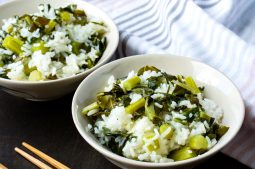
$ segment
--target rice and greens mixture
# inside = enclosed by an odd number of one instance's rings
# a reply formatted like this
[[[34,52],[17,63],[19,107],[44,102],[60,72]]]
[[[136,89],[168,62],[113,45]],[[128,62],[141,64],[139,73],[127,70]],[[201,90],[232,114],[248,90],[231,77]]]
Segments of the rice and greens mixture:
[[[87,106],[82,109],[82,114],[88,117],[90,121],[88,128],[99,140],[102,145],[104,145],[112,151],[118,154],[131,159],[150,162],[166,162],[183,160],[195,157],[211,149],[224,134],[228,131],[228,127],[221,124],[223,113],[222,109],[212,100],[205,98],[204,93],[204,87],[198,87],[195,82],[191,77],[185,77],[181,75],[173,76],[153,66],[145,66],[136,73],[132,70],[127,77],[116,79],[112,76],[109,78],[108,83],[103,92],[97,93],[97,101]]]
[[[43,4],[38,6],[39,12],[34,14],[26,14],[22,16],[16,16],[3,20],[2,30],[0,28],[0,77],[15,80],[25,80],[36,81],[49,80],[67,77],[75,75],[93,67],[98,61],[102,55],[107,45],[106,36],[107,29],[103,22],[98,18],[87,16],[84,10],[78,9],[76,5],[70,5],[63,8],[55,9],[48,4]]]

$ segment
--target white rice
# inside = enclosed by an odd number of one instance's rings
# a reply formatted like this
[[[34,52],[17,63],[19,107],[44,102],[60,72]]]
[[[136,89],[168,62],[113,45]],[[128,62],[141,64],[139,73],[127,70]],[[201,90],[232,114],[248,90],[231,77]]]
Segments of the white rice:
[[[170,87],[169,85],[165,83],[161,83],[159,87],[155,89],[155,93],[168,93],[168,91]]]
[[[23,55],[26,56],[30,56],[32,53],[31,48],[32,48],[30,44],[26,42],[21,48],[23,52]]]
[[[173,118],[168,114],[165,114],[164,119],[167,123],[168,122]]]
[[[9,55],[13,54],[13,52],[9,50],[7,50],[0,48],[0,54],[5,54]]]
[[[206,133],[206,129],[204,123],[200,122],[197,122],[193,121],[190,125],[190,126],[192,129],[190,133],[190,136],[204,134]]]
[[[37,51],[33,53],[30,61],[28,65],[29,65],[30,68],[34,67],[35,65],[40,72],[41,72],[44,77],[45,77],[51,74],[51,70],[52,70],[51,68],[53,67],[52,63],[51,58],[55,56],[55,53],[53,52],[48,52],[44,54],[41,53],[41,51]]]
[[[25,75],[24,71],[24,67],[21,61],[15,63],[9,64],[7,68],[11,70],[11,71],[7,73],[7,77],[8,76],[15,80],[20,80],[24,79],[26,75]]]
[[[94,33],[102,30],[107,31],[106,28],[100,25],[92,23],[90,23],[84,26],[78,25],[69,25],[67,28],[70,33],[71,38],[75,41],[82,43],[87,42],[88,40]]]
[[[55,31],[52,33],[53,39],[49,40],[45,45],[46,47],[50,47],[53,51],[54,49],[56,53],[65,52],[71,52],[72,50],[72,46],[70,44],[71,40],[67,37],[67,33],[63,31],[64,32],[57,31]]]
[[[169,149],[173,148],[174,143],[161,137],[158,131],[158,129],[156,129],[154,125],[147,117],[144,117],[135,122],[135,123],[132,130],[130,131],[137,137],[132,139],[126,143],[123,149],[123,152],[124,156],[131,158],[138,158],[139,160],[157,162],[170,162],[174,160],[170,159],[169,159],[165,157],[168,153]],[[159,149],[156,150],[151,152],[147,147],[152,144],[153,145],[155,140],[159,140]],[[148,139],[143,139],[143,135],[148,132],[154,132],[155,134],[156,135],[152,138]]]
[[[104,89],[105,92],[110,92],[108,91],[112,90],[113,87],[115,82],[116,82],[116,81],[113,75],[111,75],[108,80],[107,83],[107,85]]]
[[[111,111],[110,115],[107,117],[103,117],[104,119],[105,127],[111,130],[112,131],[117,131],[126,130],[130,129],[131,123],[132,125],[132,119],[131,121],[132,116],[131,114],[127,114],[125,111],[125,109],[122,105],[121,107],[116,107],[113,109]]]
[[[164,94],[158,93],[154,93],[156,94],[151,95],[151,98],[156,99],[164,98],[165,97]]]
[[[78,59],[76,55],[72,54],[66,57],[66,61],[67,65],[62,68],[64,77],[67,77],[72,76],[80,72],[80,69],[78,63]]]
[[[149,83],[148,82],[147,79],[151,77],[157,77],[163,75],[159,72],[153,71],[147,70],[149,71],[145,71],[141,76],[138,76],[141,78],[141,82],[145,84]]]
[[[30,28],[24,27],[20,30],[21,37],[26,38],[27,38],[29,42],[30,42],[32,38],[39,38],[40,36],[39,30],[40,31],[38,28],[36,31],[30,32],[29,29]]]
[[[176,128],[177,131],[176,132],[175,140],[177,144],[181,145],[185,145],[188,139],[190,132],[189,130],[183,127],[181,128]]]
[[[162,105],[158,103],[156,101],[154,105],[158,107],[159,108],[163,108],[163,105]]]
[[[188,100],[183,100],[179,102],[178,106],[186,106],[188,108],[194,108],[197,106],[194,104],[190,104],[192,103]]]
[[[90,110],[87,115],[90,116],[98,112],[100,110],[98,109],[92,109],[94,110]]]
[[[39,16],[44,16],[48,18],[49,19],[55,19],[56,17],[54,10],[55,9],[51,7],[50,9],[47,4],[41,4],[43,5],[39,5],[38,10],[39,8],[39,13],[35,14]]]
[[[142,98],[142,95],[135,93],[131,93],[129,96],[131,100],[130,104],[131,104]]]
[[[182,120],[186,119],[186,116],[183,115],[177,112],[173,111],[172,112],[171,111],[172,115],[173,118],[184,119]]]
[[[211,139],[207,136],[204,138],[206,138],[208,145],[208,149],[210,149],[215,145],[217,144],[217,140],[215,138]]]
[[[171,101],[171,105],[170,105],[174,110],[177,106],[177,103],[175,101]]]
[[[223,114],[223,110],[213,101],[207,98],[205,98],[203,99],[201,94],[198,94],[199,103],[200,103],[205,110],[206,114],[207,114],[212,117],[216,119],[216,121],[220,122],[222,120]]]
[[[3,20],[2,30],[7,31],[10,26],[14,24],[16,24],[17,20],[17,18],[13,17],[8,19],[3,19],[2,22]]]

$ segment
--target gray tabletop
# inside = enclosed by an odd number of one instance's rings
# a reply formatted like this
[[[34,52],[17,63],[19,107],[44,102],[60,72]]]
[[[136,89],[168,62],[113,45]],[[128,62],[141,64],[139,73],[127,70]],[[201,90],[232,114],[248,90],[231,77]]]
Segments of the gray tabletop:
[[[20,147],[24,150],[27,150],[21,146],[22,141],[29,143],[42,151],[72,168],[79,169],[119,169],[109,162],[101,155],[86,143],[77,131],[73,123],[71,113],[71,103],[73,94],[70,94],[58,100],[47,102],[33,102],[14,97],[0,90],[0,163],[4,164],[11,169],[35,169],[37,168],[14,151],[14,147]],[[207,169],[220,168],[243,169],[249,168],[237,161],[221,153],[219,153],[199,166],[195,169],[209,168]]]

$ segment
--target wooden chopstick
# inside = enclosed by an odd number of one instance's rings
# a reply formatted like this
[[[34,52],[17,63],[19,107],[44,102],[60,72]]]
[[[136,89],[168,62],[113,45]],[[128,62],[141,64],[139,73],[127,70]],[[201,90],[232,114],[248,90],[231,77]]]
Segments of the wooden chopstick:
[[[27,143],[23,142],[22,145],[32,152],[37,155],[44,160],[50,164],[58,169],[70,169],[70,168],[61,163],[49,156],[39,150],[32,146]]]
[[[8,168],[4,166],[4,165],[0,163],[0,169],[8,169]]]
[[[16,147],[15,146],[15,151],[25,158],[29,161],[31,162],[41,169],[54,169],[50,167],[44,163],[40,161],[32,156],[28,154],[22,150]]]

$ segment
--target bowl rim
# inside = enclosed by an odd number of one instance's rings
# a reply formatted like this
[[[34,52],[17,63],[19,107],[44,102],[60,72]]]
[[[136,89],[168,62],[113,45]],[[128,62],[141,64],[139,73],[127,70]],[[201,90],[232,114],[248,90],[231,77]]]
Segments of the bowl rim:
[[[39,85],[48,84],[66,81],[73,80],[77,78],[81,78],[99,68],[109,61],[111,59],[115,52],[117,48],[119,41],[119,32],[117,27],[112,18],[106,13],[102,10],[96,6],[92,4],[82,0],[70,0],[70,4],[72,2],[77,4],[77,2],[93,8],[98,10],[99,11],[106,17],[108,21],[106,22],[105,20],[103,21],[110,24],[112,28],[111,30],[116,38],[116,40],[115,44],[112,44],[112,50],[110,50],[108,55],[102,60],[102,55],[101,57],[95,66],[80,73],[76,74],[72,76],[56,79],[52,80],[42,81],[27,81],[15,80],[7,79],[0,77],[0,82],[4,82],[13,84],[28,85]],[[3,7],[16,2],[24,1],[26,0],[8,0],[10,1],[2,2],[0,3],[0,7]],[[101,61],[100,63],[98,62]]]
[[[236,136],[240,129],[243,123],[245,114],[245,108],[243,99],[241,94],[238,88],[237,87],[225,74],[209,65],[198,60],[193,58],[168,54],[143,54],[141,55],[134,55],[116,60],[106,64],[95,71],[88,76],[87,77],[87,78],[82,81],[76,90],[72,100],[72,117],[76,128],[85,141],[91,146],[103,155],[112,160],[134,166],[145,167],[161,167],[178,166],[193,163],[208,158],[219,151],[224,147]],[[111,67],[111,65],[118,64],[126,60],[133,59],[135,59],[139,57],[152,57],[154,56],[157,55],[157,57],[168,57],[174,59],[185,59],[189,61],[194,62],[201,64],[218,73],[228,80],[235,90],[236,94],[239,99],[241,107],[241,118],[236,130],[232,135],[232,137],[226,142],[212,151],[208,151],[196,157],[181,161],[168,162],[164,163],[156,163],[140,161],[127,158],[114,153],[105,147],[101,145],[93,139],[86,132],[81,131],[85,129],[79,126],[79,122],[77,116],[77,112],[75,110],[77,106],[76,102],[78,95],[78,94],[82,87],[85,82],[89,80],[98,72],[106,67]]]

